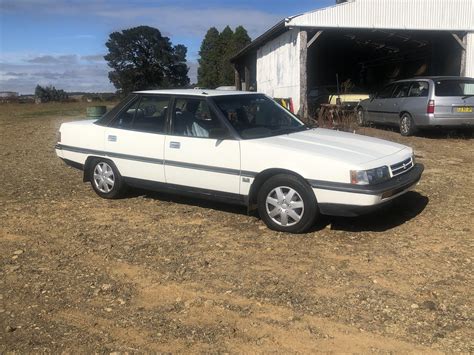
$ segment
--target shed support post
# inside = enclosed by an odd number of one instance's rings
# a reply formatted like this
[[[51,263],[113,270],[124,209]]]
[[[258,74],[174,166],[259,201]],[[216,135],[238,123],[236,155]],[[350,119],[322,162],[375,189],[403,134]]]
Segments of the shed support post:
[[[465,76],[466,74],[466,59],[467,39],[467,33],[460,37],[455,33],[452,33],[453,38],[457,41],[461,48],[460,72],[460,76]]]
[[[234,79],[236,90],[241,91],[242,89],[240,74],[238,70],[236,63],[234,66]]]
[[[308,35],[306,30],[300,30],[300,91],[300,105],[298,113],[299,117],[305,121],[309,120],[308,119],[308,113],[307,90],[307,51],[308,47],[307,42]]]
[[[460,72],[460,76],[466,76],[466,68],[467,62],[466,64],[467,58],[467,32],[463,37],[462,41],[463,45],[463,47],[461,55]]]
[[[250,89],[250,71],[248,66],[246,63],[244,71],[245,81],[245,91],[249,91]]]

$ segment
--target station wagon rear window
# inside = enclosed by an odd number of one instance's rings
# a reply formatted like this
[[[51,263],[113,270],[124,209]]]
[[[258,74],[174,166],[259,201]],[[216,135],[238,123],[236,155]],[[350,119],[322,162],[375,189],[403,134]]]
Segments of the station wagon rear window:
[[[448,80],[439,80],[435,82],[435,92],[436,96],[463,96],[474,96],[474,79],[452,79]]]

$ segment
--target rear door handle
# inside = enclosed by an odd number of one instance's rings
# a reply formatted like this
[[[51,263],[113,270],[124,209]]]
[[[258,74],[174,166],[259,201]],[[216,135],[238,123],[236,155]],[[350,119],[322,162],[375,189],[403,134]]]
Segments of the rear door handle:
[[[117,140],[117,136],[113,135],[108,135],[108,141],[112,142],[116,142]]]
[[[170,144],[170,148],[176,149],[180,149],[180,142],[171,141]]]

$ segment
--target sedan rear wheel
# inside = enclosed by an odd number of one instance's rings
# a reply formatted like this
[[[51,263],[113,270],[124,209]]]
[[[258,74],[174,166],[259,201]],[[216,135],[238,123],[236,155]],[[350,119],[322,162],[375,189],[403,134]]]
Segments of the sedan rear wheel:
[[[103,193],[109,193],[113,189],[115,182],[115,177],[112,168],[105,162],[99,162],[95,167],[93,177],[93,182],[98,190]]]
[[[125,189],[125,185],[121,176],[117,168],[111,161],[103,159],[97,159],[90,164],[90,172],[89,174],[91,183],[94,190],[98,195],[104,198],[111,199],[117,198],[121,196]]]
[[[263,184],[258,195],[258,207],[260,216],[269,228],[274,230],[295,233],[299,233],[307,231],[313,224],[318,214],[317,202],[313,191],[309,185],[296,176],[283,174],[279,174],[272,177]]]

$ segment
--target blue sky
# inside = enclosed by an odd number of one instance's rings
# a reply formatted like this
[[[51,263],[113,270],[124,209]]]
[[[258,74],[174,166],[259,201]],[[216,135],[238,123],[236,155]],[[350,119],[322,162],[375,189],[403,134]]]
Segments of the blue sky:
[[[214,26],[220,30],[227,24],[234,28],[241,24],[249,31],[249,35],[254,38],[283,18],[288,16],[335,4],[335,0],[236,0],[232,1],[204,0],[135,0],[0,0],[0,90],[12,90],[25,94],[33,92],[36,84],[46,85],[50,84],[68,91],[85,91],[90,92],[115,90],[107,76],[109,69],[103,59],[106,50],[105,43],[110,33],[138,25],[147,25],[157,28],[175,44],[185,44],[188,48],[188,64],[190,68],[189,76],[193,83],[196,79],[197,62],[199,47],[203,37],[209,27]]]

